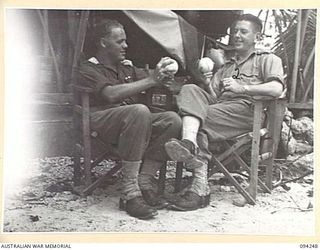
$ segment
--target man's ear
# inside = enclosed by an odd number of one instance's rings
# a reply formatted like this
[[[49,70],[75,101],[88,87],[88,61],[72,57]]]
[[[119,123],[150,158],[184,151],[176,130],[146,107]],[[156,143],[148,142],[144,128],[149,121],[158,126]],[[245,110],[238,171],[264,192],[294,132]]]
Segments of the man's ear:
[[[106,46],[106,45],[103,39],[101,37],[100,41],[100,45],[105,48]]]
[[[261,32],[257,32],[255,35],[255,42],[257,42],[261,41],[262,37],[262,36]]]

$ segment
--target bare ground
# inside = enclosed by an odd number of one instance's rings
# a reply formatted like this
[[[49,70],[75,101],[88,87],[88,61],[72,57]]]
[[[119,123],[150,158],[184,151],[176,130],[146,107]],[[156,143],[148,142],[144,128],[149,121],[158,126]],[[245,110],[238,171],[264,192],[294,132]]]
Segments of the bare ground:
[[[211,201],[208,207],[194,211],[186,212],[181,212],[166,210],[160,210],[158,215],[155,219],[144,221],[129,216],[124,212],[118,210],[119,190],[119,182],[96,190],[91,196],[81,197],[72,191],[72,163],[69,157],[61,157],[59,158],[35,159],[23,165],[15,166],[6,171],[5,178],[4,213],[3,231],[7,233],[12,232],[203,232],[215,234],[240,234],[312,236],[315,231],[315,215],[313,207],[313,176],[308,176],[298,182],[293,182],[286,185],[286,190],[280,186],[274,189],[271,194],[259,193],[256,206],[246,205],[242,208],[232,205],[233,200],[240,197],[239,193],[232,187],[227,185],[218,185],[216,180],[219,176],[210,180],[211,192]],[[172,174],[169,170],[165,196],[168,197],[173,195],[173,183]]]

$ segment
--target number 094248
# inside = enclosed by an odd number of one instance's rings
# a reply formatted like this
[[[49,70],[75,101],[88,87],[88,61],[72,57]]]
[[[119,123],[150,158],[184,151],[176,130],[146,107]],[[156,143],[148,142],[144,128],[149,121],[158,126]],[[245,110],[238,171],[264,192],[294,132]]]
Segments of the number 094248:
[[[300,244],[300,248],[303,249],[317,249],[318,248],[318,244]]]

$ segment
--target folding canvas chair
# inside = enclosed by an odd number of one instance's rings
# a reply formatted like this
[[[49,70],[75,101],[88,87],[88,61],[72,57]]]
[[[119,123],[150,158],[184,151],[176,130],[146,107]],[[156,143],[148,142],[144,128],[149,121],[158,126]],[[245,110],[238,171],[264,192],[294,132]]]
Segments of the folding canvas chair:
[[[121,167],[121,163],[118,151],[115,146],[101,140],[97,131],[93,131],[90,127],[90,111],[89,96],[93,91],[88,88],[74,85],[74,119],[73,119],[75,134],[74,168],[74,180],[75,186],[79,186],[83,177],[85,188],[79,192],[85,196],[89,194],[100,185],[112,177]],[[109,159],[114,160],[116,164],[104,175],[92,182],[92,169],[105,159]],[[164,192],[166,171],[166,162],[164,162],[159,174],[158,190],[161,195]],[[81,162],[81,157],[83,157],[83,162]]]
[[[280,136],[281,126],[282,123],[286,100],[260,96],[254,98],[254,120],[253,131],[237,137],[230,140],[221,142],[226,150],[219,154],[213,154],[211,162],[209,163],[208,178],[215,172],[222,172],[231,183],[246,200],[235,201],[234,204],[240,206],[246,203],[252,204],[256,204],[257,188],[259,184],[264,192],[271,193],[272,187],[272,171],[274,159],[276,155]],[[248,188],[243,187],[227,167],[231,162],[234,168],[234,163],[236,163],[248,173],[250,179]],[[180,165],[177,170],[176,187],[176,191],[179,191],[181,187],[182,173],[182,166]],[[258,177],[258,166],[264,165],[266,173],[265,182]],[[248,165],[242,156],[244,152],[251,148],[251,155],[250,164]],[[264,115],[266,119],[262,119]]]

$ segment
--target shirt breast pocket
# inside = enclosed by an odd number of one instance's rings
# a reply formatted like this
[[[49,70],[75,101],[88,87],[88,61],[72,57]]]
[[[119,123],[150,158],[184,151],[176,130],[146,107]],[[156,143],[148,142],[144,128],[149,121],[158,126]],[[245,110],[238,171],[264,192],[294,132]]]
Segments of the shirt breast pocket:
[[[260,78],[261,79],[260,75],[259,70],[257,67],[253,66],[252,67],[243,69],[241,69],[239,74],[241,81],[245,84],[246,84],[252,85],[257,84],[261,82]]]

